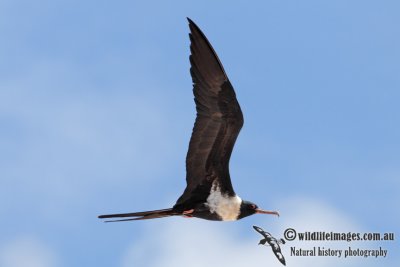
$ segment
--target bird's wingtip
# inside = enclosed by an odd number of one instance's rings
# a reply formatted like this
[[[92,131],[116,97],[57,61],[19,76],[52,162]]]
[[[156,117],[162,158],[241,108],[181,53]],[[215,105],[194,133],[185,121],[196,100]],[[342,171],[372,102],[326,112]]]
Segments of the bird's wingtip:
[[[201,31],[200,29],[194,21],[188,17],[187,16],[188,23],[189,21],[189,28],[190,26],[191,30],[195,30],[201,32]],[[204,35],[203,32],[202,34]]]

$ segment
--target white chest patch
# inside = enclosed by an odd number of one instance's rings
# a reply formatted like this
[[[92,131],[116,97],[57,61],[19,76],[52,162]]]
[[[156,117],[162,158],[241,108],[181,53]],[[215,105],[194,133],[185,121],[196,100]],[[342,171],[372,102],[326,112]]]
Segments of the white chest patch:
[[[212,186],[210,195],[207,199],[207,204],[209,208],[211,213],[217,213],[221,217],[223,221],[230,221],[237,220],[238,216],[240,212],[240,208],[242,201],[241,197],[236,196],[230,197],[232,196],[225,195],[220,192],[220,188],[215,181]]]

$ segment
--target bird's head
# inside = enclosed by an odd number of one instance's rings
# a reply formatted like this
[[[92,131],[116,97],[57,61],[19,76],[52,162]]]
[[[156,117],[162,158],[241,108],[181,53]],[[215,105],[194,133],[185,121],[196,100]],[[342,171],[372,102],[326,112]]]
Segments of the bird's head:
[[[265,245],[265,244],[267,241],[265,238],[263,239],[261,239],[258,244],[259,245]]]
[[[240,213],[238,217],[238,219],[240,219],[257,213],[260,214],[268,214],[275,215],[279,216],[279,213],[276,211],[268,211],[260,209],[259,209],[257,205],[249,201],[243,200],[240,207]]]

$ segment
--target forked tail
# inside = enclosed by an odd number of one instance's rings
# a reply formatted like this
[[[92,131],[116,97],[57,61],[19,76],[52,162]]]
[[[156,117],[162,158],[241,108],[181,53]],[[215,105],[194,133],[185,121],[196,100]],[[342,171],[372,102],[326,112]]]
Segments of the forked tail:
[[[107,222],[115,222],[126,221],[139,220],[152,219],[165,217],[177,215],[181,215],[175,211],[174,212],[172,208],[166,209],[140,212],[128,213],[117,214],[101,215],[97,217],[101,219],[110,218],[118,218],[131,217],[127,219],[110,220],[104,221]]]

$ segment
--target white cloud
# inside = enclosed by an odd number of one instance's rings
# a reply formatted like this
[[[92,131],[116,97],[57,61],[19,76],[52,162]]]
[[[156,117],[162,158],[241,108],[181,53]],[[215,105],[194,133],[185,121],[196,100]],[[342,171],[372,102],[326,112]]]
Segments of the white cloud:
[[[294,197],[284,201],[280,204],[282,217],[282,222],[283,230],[291,226],[296,228],[296,230],[344,231],[355,230],[360,230],[361,226],[356,223],[349,215],[338,210],[321,199],[302,197]]]
[[[127,249],[122,260],[122,267],[135,266],[170,267],[189,266],[193,267],[207,266],[211,267],[224,266],[236,267],[243,266],[282,266],[275,257],[270,248],[257,245],[260,236],[248,225],[248,238],[238,237],[237,228],[233,228],[231,223],[224,223],[208,222],[194,219],[186,220],[178,218],[176,219],[165,219],[165,223],[149,223],[142,239],[138,240]],[[285,229],[291,227],[299,231],[323,231],[363,232],[362,227],[356,223],[348,216],[317,199],[296,198],[284,201],[282,206],[285,211],[277,222],[278,226],[267,226],[272,224],[270,218],[264,219],[265,223],[260,222],[254,223],[270,232],[277,238],[281,238]],[[305,242],[293,241],[281,246],[288,266],[310,266],[310,264],[317,266],[369,266],[369,264],[376,263],[375,259],[354,258],[348,259],[329,257],[298,257],[290,256],[290,247],[295,246],[305,248],[315,246],[321,246],[345,249],[350,245],[346,242]],[[358,243],[351,243],[355,247],[366,248],[367,244]],[[241,223],[248,223],[245,218]],[[163,225],[157,227],[153,225]]]
[[[46,245],[38,239],[31,237],[21,237],[10,242],[0,247],[0,266],[5,267],[54,267],[58,266],[56,256],[54,252]]]

